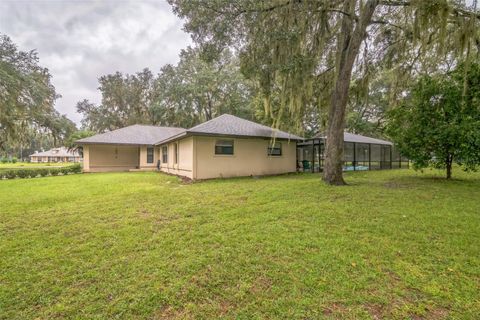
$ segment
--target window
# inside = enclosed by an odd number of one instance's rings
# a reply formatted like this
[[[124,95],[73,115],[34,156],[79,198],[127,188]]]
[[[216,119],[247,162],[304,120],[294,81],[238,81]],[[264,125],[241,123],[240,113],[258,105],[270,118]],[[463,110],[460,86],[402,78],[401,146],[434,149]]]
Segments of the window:
[[[174,163],[177,164],[178,162],[179,153],[178,148],[178,143],[175,143],[174,146]]]
[[[217,140],[215,146],[215,154],[218,155],[233,155],[234,153],[234,144],[233,140]]]
[[[273,144],[269,144],[268,148],[267,153],[269,156],[281,156],[282,154],[282,147],[280,142],[276,142],[272,145]]]
[[[154,159],[154,149],[153,147],[149,147],[148,149],[147,147],[147,163],[153,163]]]
[[[168,146],[163,146],[162,149],[162,163],[167,163],[168,161]]]

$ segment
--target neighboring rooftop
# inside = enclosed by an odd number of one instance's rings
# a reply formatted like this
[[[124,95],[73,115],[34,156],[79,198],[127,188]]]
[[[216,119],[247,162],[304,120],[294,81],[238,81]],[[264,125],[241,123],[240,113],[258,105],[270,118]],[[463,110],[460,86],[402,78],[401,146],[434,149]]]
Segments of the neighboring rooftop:
[[[389,145],[393,145],[393,143],[389,141],[378,139],[360,135],[347,132],[344,132],[344,142],[350,142],[361,143],[374,144]],[[323,133],[319,133],[313,138],[316,139],[326,139],[326,135]]]
[[[57,148],[53,148],[47,151],[40,152],[36,152],[33,154],[29,156],[31,157],[33,156],[38,157],[79,157],[79,155],[77,151],[71,151],[69,150],[65,147],[61,147]]]
[[[157,144],[166,142],[173,139],[188,135],[213,135],[257,137],[298,140],[303,140],[303,138],[298,136],[263,125],[247,120],[228,114],[224,114],[215,118],[184,131],[175,136],[162,140],[158,140]]]
[[[107,132],[90,137],[84,138],[76,141],[77,144],[121,144],[144,145],[152,145],[159,141],[164,140],[185,131],[183,128],[142,125],[134,125]]]

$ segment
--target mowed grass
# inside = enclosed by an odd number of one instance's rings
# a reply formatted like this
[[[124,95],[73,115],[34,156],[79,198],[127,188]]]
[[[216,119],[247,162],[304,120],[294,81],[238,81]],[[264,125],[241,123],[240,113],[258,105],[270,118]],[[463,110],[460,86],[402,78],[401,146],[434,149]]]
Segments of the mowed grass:
[[[455,173],[458,180],[446,181],[437,172],[415,173],[411,169],[373,172],[353,172],[346,175],[349,187],[331,187],[324,185],[315,173],[262,178],[243,178],[184,184],[178,178],[158,173],[117,173],[76,175],[18,180],[0,181],[0,319],[204,319],[221,318],[252,319],[315,319],[319,318],[360,319],[475,319],[480,313],[480,174]]]

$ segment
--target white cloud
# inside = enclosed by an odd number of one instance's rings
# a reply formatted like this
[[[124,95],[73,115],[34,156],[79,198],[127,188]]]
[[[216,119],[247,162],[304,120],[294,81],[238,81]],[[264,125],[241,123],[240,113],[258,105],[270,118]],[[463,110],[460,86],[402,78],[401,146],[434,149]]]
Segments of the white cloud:
[[[37,49],[40,59],[40,64],[48,68],[53,76],[52,81],[62,98],[57,101],[56,108],[76,122],[80,122],[80,115],[75,112],[76,102],[85,98],[98,103],[102,97],[97,90],[99,77],[105,74],[120,71],[126,73],[133,73],[147,67],[155,73],[166,63],[176,63],[180,50],[191,43],[189,35],[181,31],[183,22],[173,14],[168,4],[164,1],[52,1],[0,1],[0,32],[8,35],[23,50]]]

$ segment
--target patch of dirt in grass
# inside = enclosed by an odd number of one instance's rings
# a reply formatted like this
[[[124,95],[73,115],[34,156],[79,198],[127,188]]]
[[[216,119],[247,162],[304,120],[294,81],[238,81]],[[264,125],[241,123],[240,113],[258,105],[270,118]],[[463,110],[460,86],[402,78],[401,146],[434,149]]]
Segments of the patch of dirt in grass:
[[[412,314],[411,313],[410,318],[416,320],[440,320],[447,319],[449,315],[449,310],[445,308],[436,306],[431,308],[427,308],[426,313],[421,315],[417,314]]]
[[[389,281],[388,289],[389,300],[387,304],[371,303],[364,304],[363,307],[373,319],[407,318],[412,319],[428,319],[439,320],[448,318],[449,310],[443,307],[427,304],[426,308],[421,307],[419,312],[419,307],[424,305],[429,300],[427,295],[419,289],[413,288],[408,286],[402,281],[401,277],[391,270],[384,269],[383,271]],[[375,290],[369,294],[376,296],[385,295],[385,292],[379,292]],[[402,293],[400,295],[396,294],[391,294],[394,288],[401,289]]]
[[[185,177],[181,176],[180,179],[181,179],[181,183],[185,185],[186,184],[192,184],[193,182],[193,180],[187,177]]]
[[[372,318],[373,319],[375,320],[380,319],[384,319],[385,313],[385,308],[383,305],[379,304],[369,304],[365,305],[365,308]]]
[[[191,277],[188,286],[192,285],[198,288],[204,288],[208,286],[209,282],[212,277],[212,272],[213,268],[209,265],[206,266],[206,267],[200,270],[195,274]],[[188,291],[188,287],[184,287],[185,291],[182,293],[186,293]]]
[[[373,319],[377,320],[378,319],[385,319],[385,306],[377,303],[370,303],[372,304],[367,304],[365,307],[372,318]]]
[[[396,284],[401,281],[401,278],[394,272],[390,270],[383,270],[383,271],[388,277],[391,281],[391,282]]]
[[[425,318],[426,319],[431,319],[436,320],[443,319],[447,319],[449,315],[449,310],[445,308],[441,307],[437,307],[432,310],[430,310]]]
[[[340,316],[348,314],[348,309],[343,303],[337,302],[335,302],[330,305],[324,308],[323,313],[325,316],[330,317],[336,317],[339,319],[343,318],[338,316]]]
[[[170,306],[165,306],[159,310],[153,315],[152,319],[164,320],[181,319],[192,319],[192,316],[185,311],[187,310],[181,309],[179,310],[174,308]]]
[[[227,301],[223,300],[219,302],[219,312],[220,316],[224,316],[228,314],[228,313],[232,308],[233,307],[231,303]]]
[[[265,276],[259,276],[261,277],[257,277],[253,283],[250,289],[250,291],[254,294],[262,292],[269,291],[272,286],[273,283],[271,279]]]

